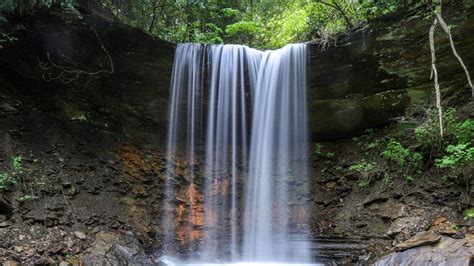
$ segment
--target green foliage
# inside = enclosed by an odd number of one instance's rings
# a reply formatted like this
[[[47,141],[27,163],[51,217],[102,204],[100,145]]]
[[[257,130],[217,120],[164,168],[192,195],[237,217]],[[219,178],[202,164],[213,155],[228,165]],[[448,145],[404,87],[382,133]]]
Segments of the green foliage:
[[[415,137],[428,156],[434,159],[435,166],[446,171],[443,179],[449,183],[452,179],[456,180],[464,170],[470,171],[465,167],[470,165],[474,158],[474,149],[471,142],[474,137],[474,122],[471,118],[463,120],[458,118],[456,114],[456,109],[452,108],[448,108],[443,113],[443,119],[444,135],[440,137],[438,114],[436,110],[428,108],[425,112],[425,116],[421,123],[415,129]]]
[[[17,176],[22,175],[24,170],[23,165],[23,160],[21,155],[17,155],[19,156],[14,156],[12,159],[13,172],[12,173],[13,176]]]
[[[8,187],[11,183],[12,184],[16,183],[16,179],[12,178],[8,172],[0,172],[0,189],[4,189]]]
[[[374,178],[382,172],[380,166],[375,162],[370,162],[362,161],[349,166],[349,170],[357,172],[360,176],[359,177],[358,186],[363,189],[367,187]]]
[[[367,148],[370,149],[374,149],[380,147],[382,145],[383,141],[379,139],[377,139],[373,142],[368,144]]]
[[[466,120],[458,122],[456,121],[451,123],[452,131],[452,132],[458,143],[469,143],[473,138],[474,140],[474,120],[470,119],[466,119]]]
[[[20,196],[17,200],[21,202],[25,202],[33,200],[38,198],[37,196],[29,194],[24,194]]]
[[[465,210],[464,214],[464,218],[465,220],[474,218],[474,209],[470,208],[472,209],[469,209]]]
[[[223,41],[221,37],[222,33],[222,29],[220,28],[216,25],[212,23],[207,23],[199,28],[201,29],[199,30],[195,30],[194,37],[196,42],[204,43],[217,44],[222,43]],[[200,27],[195,27],[198,28]]]
[[[436,154],[442,152],[447,142],[454,140],[458,143],[466,143],[471,141],[474,137],[474,121],[471,119],[467,119],[463,121],[459,120],[456,116],[456,109],[452,108],[449,108],[443,112],[444,137],[440,136],[440,130],[437,110],[431,109],[426,110],[425,118],[415,129],[415,135],[417,140],[423,148],[432,150]]]
[[[258,27],[256,22],[248,21],[242,21],[244,20],[228,25],[225,31],[228,37],[232,38],[235,42],[239,43],[248,44],[250,45],[252,41],[253,37],[258,31]]]
[[[22,159],[23,158],[20,155],[12,157],[11,162],[12,160],[11,169],[6,169],[2,171],[0,171],[0,189],[4,189],[7,188],[11,185],[16,184],[18,179],[23,175],[24,171]]]
[[[407,148],[403,147],[400,143],[394,140],[392,140],[387,144],[387,148],[380,154],[384,157],[392,160],[396,162],[401,166],[405,166],[407,163],[410,157],[410,152]]]
[[[423,148],[433,148],[438,149],[442,144],[442,138],[440,135],[440,130],[438,116],[437,111],[433,109],[427,109],[424,120],[414,129],[416,140],[420,143]],[[444,118],[450,113],[445,112],[444,114]],[[443,121],[447,121],[445,118]]]
[[[316,159],[320,159],[324,158],[326,159],[330,159],[334,158],[335,154],[336,153],[330,152],[325,153],[323,150],[323,145],[319,143],[316,143],[314,148],[313,150],[313,154]]]
[[[369,19],[375,18],[381,15],[386,14],[387,14],[396,10],[399,6],[399,1],[393,0],[383,0],[379,1],[361,1],[361,3],[357,8],[362,17]]]
[[[368,181],[364,179],[360,179],[357,183],[359,188],[363,189],[367,188],[369,184],[368,185]]]
[[[200,42],[211,43],[234,42],[253,45],[260,48],[278,48],[289,43],[312,40],[318,38],[326,38],[330,35],[336,34],[371,19],[395,10],[402,5],[393,0],[367,1],[328,0],[321,1],[314,0],[197,0],[102,0],[89,2],[110,10],[122,21],[132,26],[141,28],[162,39],[174,42]],[[23,14],[36,7],[43,7],[60,6],[64,8],[72,8],[80,1],[70,0],[2,0],[0,4],[0,23],[6,20],[1,14],[12,12]]]
[[[224,17],[229,18],[233,18],[238,16],[242,13],[237,9],[233,8],[222,8],[220,11],[220,12]]]
[[[466,144],[449,145],[446,149],[446,155],[439,159],[435,159],[435,165],[439,168],[454,168],[462,166],[468,162],[474,160],[474,147],[470,147],[470,144],[464,143]]]
[[[320,157],[323,155],[322,148],[323,150],[323,145],[319,143],[316,143],[314,148],[313,152],[315,156]]]
[[[175,42],[234,42],[253,45],[260,48],[278,48],[288,43],[310,40],[320,37],[324,34],[333,34],[345,31],[348,27],[363,23],[368,20],[392,11],[401,6],[395,0],[369,1],[324,0],[325,2],[309,0],[261,0],[257,1],[247,0],[198,0],[143,0],[139,1],[125,0],[118,1],[112,0],[102,0],[103,6],[111,9],[118,18],[131,25],[142,28],[163,39]],[[208,23],[214,24],[219,30],[214,29],[209,33]],[[341,7],[342,13],[334,8],[334,3]],[[350,20],[349,26],[346,19]]]
[[[385,150],[381,153],[382,157],[394,162],[400,167],[405,177],[406,181],[411,182],[415,180],[415,176],[421,173],[421,162],[423,158],[422,154],[418,152],[413,152],[406,148],[400,143],[393,139],[388,142]]]

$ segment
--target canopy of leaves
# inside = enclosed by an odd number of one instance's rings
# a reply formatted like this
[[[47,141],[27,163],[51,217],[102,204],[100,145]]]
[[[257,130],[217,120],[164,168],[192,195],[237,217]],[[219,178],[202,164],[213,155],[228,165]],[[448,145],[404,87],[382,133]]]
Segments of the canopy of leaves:
[[[262,48],[278,48],[288,43],[306,41],[321,38],[327,39],[333,35],[364,23],[368,20],[393,11],[403,5],[407,0],[400,1],[394,0],[88,0],[110,10],[121,20],[129,25],[141,28],[159,38],[173,42],[232,43],[238,43],[250,45]],[[82,0],[4,0],[0,6],[0,12],[23,11],[36,5],[49,6],[54,5],[71,6]]]

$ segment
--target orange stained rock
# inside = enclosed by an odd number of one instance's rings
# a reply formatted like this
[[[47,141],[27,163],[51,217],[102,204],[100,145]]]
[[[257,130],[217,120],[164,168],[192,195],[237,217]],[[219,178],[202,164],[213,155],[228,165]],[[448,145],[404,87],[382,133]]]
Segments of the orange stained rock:
[[[184,221],[185,221],[184,212],[185,214],[185,204],[179,204],[177,208],[177,213],[178,217],[177,220],[181,222]]]
[[[186,189],[185,195],[190,205],[189,222],[195,226],[203,226],[204,224],[204,212],[203,214],[204,207],[202,203],[204,198],[205,197],[201,194],[200,194],[196,187],[195,183],[191,183]]]
[[[140,154],[137,151],[132,145],[126,145],[119,151],[119,155],[126,170],[129,174],[136,177],[137,176],[141,176],[141,170],[144,164],[144,161]]]
[[[191,241],[196,240],[203,237],[204,234],[203,233],[201,230],[191,230],[190,235],[190,239]]]
[[[193,241],[201,238],[204,237],[204,233],[201,230],[191,229],[189,225],[179,225],[177,229],[176,235],[178,240],[182,243],[180,244],[185,244],[189,242],[189,241]]]

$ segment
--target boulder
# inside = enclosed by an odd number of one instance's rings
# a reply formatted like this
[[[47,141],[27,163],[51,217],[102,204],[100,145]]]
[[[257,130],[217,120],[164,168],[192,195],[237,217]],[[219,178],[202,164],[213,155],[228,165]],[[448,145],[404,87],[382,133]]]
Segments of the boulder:
[[[466,237],[465,239],[456,239],[445,237],[438,239],[438,244],[431,246],[427,245],[421,246],[417,246],[413,248],[409,248],[401,252],[396,252],[389,255],[374,263],[374,265],[379,266],[404,265],[446,265],[469,266],[473,262],[474,254],[474,239]],[[431,239],[433,242],[437,237],[425,235],[426,239]]]
[[[430,231],[424,231],[417,234],[413,237],[403,242],[396,245],[396,250],[401,251],[415,247],[420,246],[427,245],[431,245],[436,243],[440,240],[440,236]]]

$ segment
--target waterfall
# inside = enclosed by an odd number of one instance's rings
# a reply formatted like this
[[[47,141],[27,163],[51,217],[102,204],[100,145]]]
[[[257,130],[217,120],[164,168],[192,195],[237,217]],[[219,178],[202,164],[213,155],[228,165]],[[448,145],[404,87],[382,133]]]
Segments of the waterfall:
[[[306,162],[307,130],[306,95],[307,48],[305,44],[292,44],[278,50],[264,52],[241,45],[205,45],[188,43],[178,45],[173,66],[169,112],[167,163],[163,220],[163,241],[166,252],[171,253],[176,232],[192,232],[197,225],[184,222],[177,226],[176,217],[181,217],[186,209],[185,203],[176,207],[176,179],[181,178],[176,160],[180,158],[187,163],[186,182],[200,184],[198,191],[203,195],[203,208],[188,208],[189,216],[202,216],[203,224],[199,226],[203,233],[199,237],[198,246],[193,249],[193,259],[212,262],[255,261],[310,262],[310,253],[305,240],[304,214],[294,212],[304,210],[304,202],[298,202],[306,192],[307,175]],[[189,237],[183,242],[196,239]]]
[[[258,80],[253,102],[253,118],[251,140],[246,210],[244,237],[244,258],[251,261],[272,260],[285,261],[294,257],[302,247],[295,250],[294,245],[289,245],[289,237],[287,225],[289,216],[289,189],[288,184],[293,176],[304,179],[307,175],[305,159],[307,142],[306,99],[306,69],[307,51],[305,45],[299,44],[292,44],[278,50],[264,52],[259,69]],[[309,258],[303,258],[301,253],[293,259],[308,261]]]

